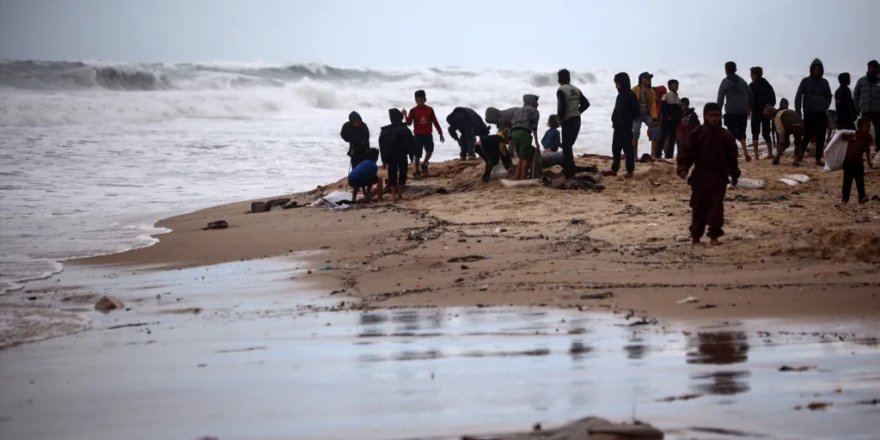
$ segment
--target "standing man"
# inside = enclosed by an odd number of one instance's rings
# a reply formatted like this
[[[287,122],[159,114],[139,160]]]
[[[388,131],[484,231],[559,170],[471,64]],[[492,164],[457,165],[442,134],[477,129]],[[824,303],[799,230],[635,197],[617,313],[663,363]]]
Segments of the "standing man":
[[[368,127],[362,120],[361,116],[357,112],[353,111],[349,114],[348,121],[342,127],[340,135],[343,140],[349,143],[349,149],[347,155],[350,157],[351,169],[353,169],[362,161],[366,158],[367,151],[370,147],[369,138],[370,136]]]
[[[805,136],[802,140],[802,146],[801,151],[805,153],[811,140],[816,139],[815,166],[824,166],[822,159],[824,151],[825,136],[827,128],[827,113],[833,96],[828,81],[823,78],[824,72],[824,67],[821,61],[817,58],[810,64],[810,75],[802,79],[796,93],[795,100],[795,110],[803,116]]]
[[[659,116],[656,101],[656,93],[651,84],[653,76],[649,72],[644,72],[639,75],[638,82],[632,89],[638,99],[639,107],[639,114],[632,124],[632,132],[633,136],[632,143],[632,152],[636,160],[638,159],[638,140],[640,136],[641,126],[643,122],[648,128],[654,128],[651,130],[652,152],[654,149],[654,145],[657,128],[659,127]]]
[[[763,76],[763,69],[759,65],[750,69],[751,82],[749,86],[753,96],[751,116],[752,145],[756,160],[760,158],[758,144],[759,135],[764,138],[768,152],[768,159],[773,159],[773,144],[771,134],[771,119],[764,116],[764,111],[767,106],[776,106],[776,100],[775,92],[772,86]]]
[[[849,72],[844,72],[839,74],[838,78],[839,82],[839,88],[834,92],[835,108],[837,115],[837,125],[839,129],[856,130],[855,123],[857,115],[853,96],[849,86],[851,82],[851,78]]]
[[[566,69],[560,69],[558,73],[558,82],[560,86],[557,92],[557,114],[561,122],[561,132],[564,174],[566,178],[573,178],[575,174],[575,166],[573,152],[573,146],[578,136],[581,124],[581,113],[591,106],[589,102],[578,88],[570,84],[570,72]]]
[[[640,115],[640,108],[639,101],[636,95],[630,88],[630,78],[626,72],[620,72],[614,76],[615,86],[618,92],[611,118],[613,131],[612,146],[612,153],[613,159],[611,169],[602,172],[602,176],[616,176],[620,167],[621,152],[626,155],[626,178],[631,178],[633,174],[635,157],[632,150],[632,139],[634,122]]]
[[[854,100],[856,107],[856,111],[871,120],[874,130],[874,141],[876,150],[880,152],[880,144],[875,139],[880,136],[880,80],[877,79],[880,74],[880,65],[877,60],[872,60],[867,63],[867,71],[866,75],[858,80],[854,90]]]
[[[689,142],[683,143],[677,158],[677,174],[682,178],[687,180],[692,189],[690,204],[692,208],[692,222],[690,229],[693,245],[699,244],[707,226],[712,245],[720,245],[718,238],[724,234],[723,228],[724,216],[723,204],[729,175],[731,185],[736,186],[740,173],[737,162],[737,145],[731,133],[721,127],[721,106],[715,103],[707,103],[704,108],[704,125],[693,131],[690,135]],[[687,177],[692,165],[694,171]]]
[[[726,77],[722,81],[719,87],[717,102],[718,106],[724,108],[725,112],[723,119],[726,127],[740,143],[746,162],[752,161],[745,142],[746,134],[746,127],[749,112],[752,107],[753,99],[752,92],[747,83],[736,73],[737,69],[735,62],[730,61],[725,64]]]

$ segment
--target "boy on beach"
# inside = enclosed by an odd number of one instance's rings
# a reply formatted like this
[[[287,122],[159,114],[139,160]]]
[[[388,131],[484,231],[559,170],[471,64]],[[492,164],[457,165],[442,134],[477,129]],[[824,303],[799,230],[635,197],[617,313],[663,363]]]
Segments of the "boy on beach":
[[[447,116],[448,132],[453,140],[457,141],[460,147],[460,156],[462,159],[468,156],[473,156],[475,152],[475,144],[478,136],[486,136],[489,132],[489,128],[477,112],[470,108],[464,107],[457,107]],[[424,168],[425,176],[427,178],[427,168]]]
[[[613,159],[611,169],[601,172],[605,176],[616,176],[620,167],[621,151],[626,157],[626,177],[629,178],[633,176],[635,156],[633,152],[633,134],[638,118],[642,117],[640,113],[640,104],[635,92],[630,89],[630,79],[627,73],[621,72],[615,75],[614,80],[618,93],[611,118],[613,127],[612,150]]]
[[[632,88],[632,92],[636,95],[639,111],[637,116],[632,122],[632,155],[638,156],[638,141],[640,136],[641,126],[644,123],[648,129],[657,128],[659,123],[659,116],[656,101],[656,90],[650,85],[653,75],[648,72],[642,72],[638,78],[638,83]],[[653,136],[648,136],[652,142],[652,151],[656,140],[654,130],[651,130]],[[627,161],[630,155],[627,152]]]
[[[561,143],[561,138],[559,130],[560,124],[558,116],[554,114],[549,116],[547,124],[549,128],[542,137],[541,144],[546,151],[556,152],[562,144]]]
[[[581,114],[589,108],[590,104],[580,89],[571,84],[571,73],[566,69],[560,69],[557,75],[559,86],[557,93],[557,116],[561,123],[562,130],[561,135],[561,146],[563,153],[563,170],[566,178],[573,178],[575,174],[575,164],[573,152],[573,146],[578,136],[581,125]]]
[[[850,73],[845,72],[838,75],[839,87],[834,94],[835,106],[837,117],[837,129],[846,129],[855,130],[855,123],[857,116],[855,104],[852,92],[849,88],[851,81]]]
[[[693,245],[699,244],[707,226],[711,245],[720,245],[718,238],[724,234],[723,228],[724,218],[723,204],[729,177],[731,186],[736,186],[740,173],[737,161],[738,154],[736,141],[730,132],[721,127],[721,106],[716,103],[708,103],[704,108],[704,124],[692,133],[689,140],[679,152],[677,160],[677,175],[687,180],[692,189],[690,204],[692,211],[692,222],[690,229]],[[694,171],[687,177],[692,165]]]
[[[359,190],[363,192],[366,201],[369,202],[372,196],[371,189],[373,185],[377,185],[377,201],[383,201],[382,195],[383,189],[382,181],[377,178],[378,168],[377,163],[380,153],[378,149],[370,148],[366,151],[365,158],[348,174],[348,182],[352,189],[352,204],[356,201],[357,195]]]
[[[797,112],[788,108],[788,102],[784,97],[780,102],[780,109],[776,110],[773,106],[769,105],[764,109],[764,116],[772,120],[777,132],[777,151],[772,163],[777,166],[780,162],[781,156],[790,144],[789,135],[794,138],[795,151],[793,165],[798,166],[803,158],[804,153],[801,146],[801,142],[804,132],[804,125],[803,120]]]
[[[424,90],[417,90],[414,95],[416,104],[409,112],[404,110],[403,113],[406,119],[406,126],[413,125],[413,129],[415,142],[413,150],[410,154],[414,165],[414,178],[421,179],[423,174],[428,174],[428,165],[434,150],[434,146],[432,132],[432,126],[437,129],[441,143],[445,143],[444,135],[437,118],[432,107],[426,105],[426,94]],[[423,150],[425,155],[424,163],[420,164],[421,157]],[[472,151],[468,154],[473,155]]]
[[[870,145],[874,142],[870,133],[871,129],[871,119],[863,117],[858,120],[858,128],[855,134],[844,134],[842,139],[848,142],[845,158],[843,164],[843,176],[842,199],[840,206],[847,204],[849,200],[853,180],[855,180],[859,199],[858,200],[859,205],[865,203],[869,200],[865,193],[864,180],[864,167],[862,156],[866,157],[869,167],[873,169],[874,167],[871,161],[871,156]]]
[[[531,166],[531,162],[535,157],[536,154],[540,154],[540,148],[538,138],[538,127],[540,115],[537,109],[539,96],[531,94],[527,94],[523,96],[523,106],[516,109],[511,121],[511,140],[514,144],[515,150],[519,160],[516,166],[515,179],[522,180],[527,178]],[[534,147],[531,146],[534,138]]]
[[[700,126],[700,121],[698,116],[695,112],[694,108],[689,107],[689,98],[681,98],[682,117],[677,127],[677,136],[676,143],[679,149],[686,143],[691,132]]]
[[[661,152],[666,159],[673,158],[676,143],[677,129],[682,117],[682,104],[678,94],[679,82],[675,79],[670,79],[667,84],[669,89],[661,99],[661,109],[660,113],[661,125],[656,157],[660,157]]]
[[[367,126],[362,120],[361,116],[357,112],[353,111],[349,114],[348,121],[342,127],[340,135],[344,141],[349,143],[349,149],[347,154],[350,158],[351,168],[355,168],[366,156],[366,152],[370,148],[369,141],[370,134]]]
[[[408,167],[407,156],[416,147],[413,135],[403,120],[403,113],[396,108],[388,110],[390,125],[382,127],[379,138],[379,144],[383,167],[387,168],[388,176],[388,183],[392,193],[392,201],[396,203],[401,200],[403,191],[406,183]]]
[[[475,150],[485,162],[485,168],[482,177],[482,182],[489,182],[492,170],[500,161],[507,170],[511,169],[513,165],[507,151],[509,128],[502,127],[493,135],[481,136],[475,146]]]
[[[752,81],[749,85],[753,96],[751,114],[752,147],[756,160],[760,158],[759,154],[758,139],[762,135],[768,150],[768,158],[773,159],[773,144],[771,136],[771,121],[764,116],[764,110],[767,105],[776,105],[776,97],[775,92],[772,86],[763,76],[763,68],[759,66],[750,67],[750,76]]]

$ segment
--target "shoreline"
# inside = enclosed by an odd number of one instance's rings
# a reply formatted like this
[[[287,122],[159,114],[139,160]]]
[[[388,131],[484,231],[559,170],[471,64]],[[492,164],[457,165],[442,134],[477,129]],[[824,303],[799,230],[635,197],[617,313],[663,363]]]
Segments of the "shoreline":
[[[373,203],[339,211],[310,207],[246,215],[252,201],[234,202],[164,219],[154,225],[172,230],[152,246],[116,254],[72,261],[72,264],[140,266],[173,269],[280,256],[292,253],[318,252],[306,258],[314,270],[303,277],[328,294],[350,297],[346,309],[472,306],[544,306],[626,312],[650,319],[788,318],[875,319],[880,316],[880,228],[880,201],[841,210],[833,208],[841,174],[809,167],[775,166],[764,160],[743,164],[744,177],[766,179],[766,190],[728,190],[724,246],[692,248],[687,237],[689,187],[675,176],[671,160],[638,165],[634,179],[605,178],[603,192],[555,190],[541,186],[505,189],[497,182],[479,182],[483,161],[448,161],[432,165],[433,177],[410,184],[405,202],[398,205]],[[322,192],[342,189],[344,180],[290,197],[302,205],[316,200]],[[776,179],[794,173],[809,175],[811,182],[791,188]],[[592,156],[577,158],[578,165],[608,168],[608,157]],[[867,170],[866,184],[869,195],[880,193],[876,170]],[[228,230],[202,230],[206,223],[224,218],[229,224]],[[678,303],[693,296],[695,302]]]

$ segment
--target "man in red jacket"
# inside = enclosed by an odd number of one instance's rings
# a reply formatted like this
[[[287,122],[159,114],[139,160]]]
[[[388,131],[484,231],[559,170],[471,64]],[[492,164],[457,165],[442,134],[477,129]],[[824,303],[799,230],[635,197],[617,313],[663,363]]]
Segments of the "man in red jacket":
[[[407,112],[404,108],[403,112],[406,118],[406,125],[414,125],[413,129],[415,141],[415,148],[410,154],[414,167],[414,178],[421,179],[423,175],[427,176],[428,172],[428,164],[434,150],[434,146],[432,132],[432,125],[437,129],[441,143],[445,143],[444,134],[432,107],[426,105],[426,95],[424,90],[417,90],[415,93],[415,100],[417,105]],[[425,154],[424,163],[420,164],[423,149]],[[471,150],[469,154],[475,157],[475,153]]]

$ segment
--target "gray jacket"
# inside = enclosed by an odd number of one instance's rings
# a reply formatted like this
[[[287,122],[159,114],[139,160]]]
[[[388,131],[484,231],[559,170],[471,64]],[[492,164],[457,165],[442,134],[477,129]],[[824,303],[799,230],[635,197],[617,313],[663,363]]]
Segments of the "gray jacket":
[[[813,66],[818,66],[820,70],[819,74],[815,76],[811,75],[802,79],[796,93],[795,100],[795,110],[799,113],[818,113],[825,113],[830,106],[833,96],[828,81],[822,77],[824,74],[824,67],[822,63],[819,59],[815,59],[811,64],[811,71]]]
[[[866,75],[858,80],[854,89],[853,96],[857,112],[880,112],[880,78],[872,83],[868,79]]]
[[[511,123],[512,129],[520,128],[527,129],[531,131],[538,129],[540,115],[537,109],[538,99],[538,95],[529,94],[523,95],[523,107],[518,108],[514,113]]]
[[[734,73],[724,78],[719,87],[717,102],[719,106],[724,106],[726,101],[725,114],[736,114],[747,115],[752,107],[753,97],[752,92],[745,80]]]

